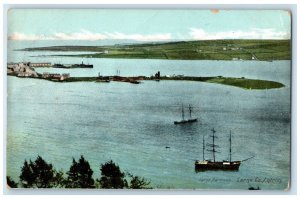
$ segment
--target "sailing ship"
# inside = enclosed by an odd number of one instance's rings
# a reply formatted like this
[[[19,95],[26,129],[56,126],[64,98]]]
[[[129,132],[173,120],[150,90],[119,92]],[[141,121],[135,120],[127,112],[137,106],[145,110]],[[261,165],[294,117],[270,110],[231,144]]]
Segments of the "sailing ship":
[[[197,122],[197,118],[192,118],[192,108],[190,104],[189,105],[189,115],[190,115],[189,119],[185,119],[185,116],[183,104],[182,105],[182,120],[178,121],[174,121],[175,126],[176,125],[179,124],[183,124]]]
[[[198,171],[217,170],[234,171],[238,171],[242,161],[245,161],[251,158],[249,158],[245,160],[239,161],[232,161],[231,142],[231,131],[229,140],[230,144],[229,151],[229,160],[217,161],[215,159],[215,153],[217,153],[219,152],[215,149],[219,147],[219,146],[215,144],[215,139],[218,137],[214,135],[216,131],[213,128],[212,131],[212,135],[209,136],[212,137],[212,144],[208,143],[207,146],[211,147],[211,149],[206,150],[212,152],[213,158],[213,160],[205,160],[204,154],[205,148],[205,144],[204,135],[203,138],[203,160],[196,160],[195,163],[195,170]]]

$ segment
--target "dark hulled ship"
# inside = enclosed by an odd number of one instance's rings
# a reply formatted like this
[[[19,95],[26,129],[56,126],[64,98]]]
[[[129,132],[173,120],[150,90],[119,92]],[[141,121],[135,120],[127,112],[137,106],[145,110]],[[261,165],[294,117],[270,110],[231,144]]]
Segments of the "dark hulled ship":
[[[66,69],[79,68],[93,68],[93,65],[91,64],[84,64],[83,61],[79,64],[63,64],[57,63],[51,66],[54,68],[62,68]]]
[[[192,118],[192,108],[190,104],[189,107],[189,112],[190,116],[189,119],[185,119],[185,116],[183,104],[182,105],[182,120],[178,121],[174,121],[175,126],[177,124],[183,124],[197,122],[197,118]]]
[[[203,160],[196,160],[195,163],[195,170],[198,171],[217,170],[234,171],[238,171],[241,163],[243,161],[232,161],[231,156],[231,132],[230,134],[229,143],[230,141],[229,154],[229,160],[217,161],[215,159],[215,153],[219,152],[215,149],[219,147],[219,146],[215,144],[215,138],[217,138],[215,135],[216,130],[212,129],[212,135],[209,136],[212,137],[212,144],[208,143],[207,146],[209,146],[211,149],[206,150],[212,152],[213,158],[213,160],[205,160],[205,156],[204,154],[205,148],[205,144],[204,135],[203,138]]]

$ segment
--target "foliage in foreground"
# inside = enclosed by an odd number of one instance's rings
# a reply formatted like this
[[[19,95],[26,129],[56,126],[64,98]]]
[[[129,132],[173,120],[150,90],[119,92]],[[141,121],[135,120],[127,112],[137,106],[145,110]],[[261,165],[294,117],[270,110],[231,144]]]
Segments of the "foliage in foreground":
[[[36,160],[33,163],[30,159],[28,163],[26,159],[23,166],[21,169],[21,175],[19,176],[20,180],[21,186],[25,188],[50,188],[57,187],[61,186],[61,183],[63,179],[63,174],[62,172],[58,172],[53,168],[52,164],[49,164],[39,156],[38,156]]]
[[[144,178],[137,176],[135,176],[129,173],[122,172],[119,166],[111,160],[105,163],[100,165],[100,169],[101,175],[99,179],[93,180],[93,171],[90,167],[89,163],[82,155],[77,162],[73,157],[72,165],[65,175],[63,171],[56,171],[52,164],[46,162],[42,157],[38,156],[35,161],[27,160],[24,161],[24,164],[21,168],[21,173],[19,177],[19,183],[17,183],[7,175],[7,185],[11,188],[19,188],[17,187],[26,188],[91,188],[118,189],[150,189],[150,182]]]
[[[65,187],[68,188],[95,188],[94,182],[95,183],[94,179],[92,178],[93,172],[89,165],[88,161],[85,160],[83,156],[81,156],[81,157],[78,161],[78,163],[73,157],[73,161],[69,171],[67,173],[68,176],[65,182]]]

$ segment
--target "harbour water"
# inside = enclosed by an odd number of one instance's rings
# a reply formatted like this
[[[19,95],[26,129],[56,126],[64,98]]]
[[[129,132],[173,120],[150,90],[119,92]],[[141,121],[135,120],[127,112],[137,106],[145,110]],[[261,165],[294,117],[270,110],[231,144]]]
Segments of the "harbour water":
[[[67,72],[74,76],[95,76],[100,72],[106,75],[113,75],[119,69],[122,76],[131,75],[150,75],[160,70],[162,75],[180,74],[198,76],[220,75],[230,77],[242,77],[278,81],[286,86],[280,89],[260,90],[246,90],[235,87],[201,82],[183,81],[145,81],[138,85],[117,82],[105,83],[84,82],[58,83],[34,79],[7,77],[7,174],[17,181],[25,159],[34,159],[39,155],[54,165],[56,169],[67,171],[72,162],[72,157],[79,158],[82,154],[89,162],[94,172],[94,178],[99,178],[100,174],[99,168],[100,164],[112,159],[124,170],[149,179],[154,188],[203,189],[247,189],[251,186],[258,186],[262,189],[286,189],[290,176],[290,61],[261,62],[257,61],[206,61],[119,59],[97,59],[85,58],[84,61],[94,65],[94,69],[35,69],[38,71]],[[208,140],[211,128],[215,128],[221,153],[217,154],[217,160],[229,159],[229,132],[232,131],[232,142],[233,160],[241,160],[255,155],[253,159],[242,163],[238,172],[211,171],[196,173],[194,169],[194,159],[202,159],[202,135]],[[43,45],[39,43],[29,43],[8,44],[8,62],[20,61],[74,63],[81,62],[82,58],[64,57],[30,57],[43,54],[54,54],[50,52],[32,52],[14,51],[12,49]],[[181,119],[181,103],[194,105],[194,116],[199,118],[199,122],[188,125],[174,125],[173,121]],[[211,158],[211,154],[206,151],[206,158]]]

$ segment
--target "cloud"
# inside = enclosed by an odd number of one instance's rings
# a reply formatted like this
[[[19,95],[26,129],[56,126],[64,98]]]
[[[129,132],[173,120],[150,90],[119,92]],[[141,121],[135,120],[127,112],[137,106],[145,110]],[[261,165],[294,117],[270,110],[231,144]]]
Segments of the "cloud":
[[[9,38],[7,39],[12,40],[50,40],[53,38],[49,37],[48,37],[44,35],[28,35],[21,33],[16,32],[11,35],[7,37]]]
[[[234,31],[226,31],[214,33],[209,33],[200,28],[190,28],[190,36],[195,40],[204,40],[225,39],[290,39],[290,33],[283,31],[276,31],[273,29],[260,29],[254,28],[249,31],[240,31],[242,30]]]
[[[150,41],[169,41],[174,40],[179,38],[178,34],[175,34],[175,38],[171,33],[165,33],[149,34],[145,35],[141,34],[127,34],[119,32],[114,32],[94,33],[83,29],[78,32],[70,33],[57,32],[50,35],[42,35],[44,34],[36,35],[29,35],[22,33],[16,32],[7,37],[10,40],[88,40],[92,41],[101,40],[111,39],[116,40],[132,40],[149,42]],[[283,31],[276,31],[273,29],[252,29],[248,31],[240,31],[242,30],[234,31],[223,31],[214,33],[210,33],[200,28],[190,28],[190,32],[185,35],[183,34],[179,34],[181,40],[203,40],[226,39],[290,39],[290,33]]]
[[[90,41],[99,40],[111,39],[120,40],[126,40],[147,41],[167,41],[172,39],[172,35],[170,33],[158,34],[150,34],[146,35],[138,34],[126,34],[118,32],[110,33],[109,32],[103,33],[95,33],[85,30],[81,30],[80,32],[70,33],[65,33],[59,32],[49,36],[41,35],[28,35],[21,33],[16,32],[9,36],[8,39],[11,40],[92,40]]]
[[[85,30],[81,30],[81,32],[71,33],[53,33],[55,34],[51,37],[53,41],[54,40],[93,40],[100,40],[107,39],[107,36],[103,34],[99,33],[93,33]]]
[[[131,34],[129,35],[117,32],[113,33],[106,33],[107,36],[112,39],[121,39],[119,40],[126,39],[130,40],[145,41],[165,41],[173,39],[170,33],[162,34],[155,34],[147,35],[135,34]]]

